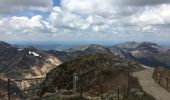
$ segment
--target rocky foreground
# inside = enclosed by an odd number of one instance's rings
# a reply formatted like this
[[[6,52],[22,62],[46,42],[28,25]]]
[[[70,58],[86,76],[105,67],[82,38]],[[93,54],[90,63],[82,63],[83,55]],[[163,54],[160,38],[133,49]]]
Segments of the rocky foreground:
[[[46,87],[39,91],[39,95],[42,96],[47,93],[50,93],[55,91],[60,87],[61,90],[63,88],[57,85],[59,83],[63,84],[72,82],[73,81],[73,77],[63,77],[66,76],[74,76],[75,72],[78,75],[82,76],[83,84],[83,88],[86,90],[83,92],[86,92],[93,87],[98,86],[96,85],[102,84],[105,86],[104,89],[106,91],[113,90],[117,87],[122,85],[119,84],[127,84],[127,76],[128,71],[133,72],[133,71],[137,71],[143,69],[143,68],[140,64],[130,61],[126,60],[112,54],[104,54],[98,53],[100,54],[92,54],[80,57],[66,62],[60,65],[52,70],[48,73],[44,82],[42,83],[50,86],[52,87]],[[68,89],[72,89],[73,88],[72,85],[69,85]],[[52,75],[53,76],[57,77],[55,79],[51,79]]]

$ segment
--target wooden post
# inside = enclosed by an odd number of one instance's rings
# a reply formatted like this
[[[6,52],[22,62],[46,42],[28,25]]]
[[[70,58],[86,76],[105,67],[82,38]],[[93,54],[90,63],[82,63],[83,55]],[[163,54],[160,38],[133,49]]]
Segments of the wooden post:
[[[128,87],[127,96],[129,96],[130,86],[130,69],[128,67]]]
[[[126,95],[126,86],[125,84],[123,90],[124,94],[124,98]]]
[[[156,82],[157,80],[157,72],[155,72],[156,76]]]
[[[168,89],[169,85],[168,87],[169,83],[169,79],[167,77],[167,84],[166,88]]]
[[[101,75],[99,75],[100,85],[100,92],[101,100],[103,100],[103,90],[102,79]]]
[[[134,75],[133,74],[133,70],[131,73],[131,74],[132,79]]]
[[[10,79],[8,79],[8,100],[11,100],[11,95],[10,97],[11,93],[11,91],[10,87],[11,89],[10,84]]]
[[[101,91],[101,100],[103,100],[103,88],[102,83],[100,87]]]
[[[73,78],[73,85],[75,94],[77,94],[77,83],[78,77],[77,73],[74,73]]]
[[[120,99],[119,94],[120,94],[119,87],[118,89],[118,100]]]
[[[81,100],[83,100],[83,84],[82,80],[83,82],[82,76],[81,74],[80,79],[80,86],[81,84],[80,88],[80,92]]]
[[[159,74],[159,82],[158,82],[161,86],[161,74]]]

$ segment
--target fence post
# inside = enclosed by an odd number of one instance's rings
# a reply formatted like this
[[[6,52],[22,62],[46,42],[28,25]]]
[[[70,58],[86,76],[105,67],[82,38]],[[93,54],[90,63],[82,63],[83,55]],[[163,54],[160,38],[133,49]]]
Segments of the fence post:
[[[77,94],[77,83],[78,77],[77,73],[74,73],[73,78],[73,85],[75,94]]]
[[[126,85],[124,83],[123,93],[124,91],[124,98],[126,95]]]
[[[169,86],[167,85],[169,85],[168,81],[169,83],[169,79],[167,77],[167,84],[166,88],[168,89]]]
[[[118,89],[118,100],[120,99],[119,94],[120,94],[119,87]]]
[[[11,100],[11,95],[10,97],[11,93],[11,89],[10,84],[10,79],[8,79],[8,100]]]
[[[130,84],[130,69],[128,67],[128,90],[127,88],[128,92],[127,90],[127,96],[129,96]]]
[[[160,72],[159,77],[159,82],[158,82],[161,86],[161,76],[162,76]]]
[[[101,75],[99,75],[100,85],[100,92],[101,100],[103,100],[103,90],[102,79]]]
[[[102,83],[100,87],[101,91],[101,100],[103,100],[103,88]]]
[[[82,76],[81,74],[80,79],[80,92],[81,100],[83,100],[83,88],[82,85],[83,87],[83,83],[82,80],[83,82]]]
[[[156,73],[156,82],[157,80],[157,71]]]

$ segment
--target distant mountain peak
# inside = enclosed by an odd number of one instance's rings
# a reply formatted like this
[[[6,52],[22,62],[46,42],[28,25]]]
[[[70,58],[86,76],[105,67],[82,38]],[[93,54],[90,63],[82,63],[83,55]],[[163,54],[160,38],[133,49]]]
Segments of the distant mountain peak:
[[[159,45],[153,42],[142,42],[139,44],[148,45],[153,45],[157,46]]]
[[[154,50],[158,51],[160,51],[158,50],[162,48],[157,44],[152,42],[143,42],[139,44],[136,49],[142,49],[151,50],[151,51],[153,50],[156,51]]]
[[[85,50],[88,46],[84,45],[80,45],[72,48],[70,48],[67,50],[66,51],[70,52],[81,51]]]
[[[117,47],[129,50],[131,50],[141,47],[150,47],[157,48],[161,48],[159,45],[153,42],[140,42],[130,41],[132,42],[127,42],[118,44],[116,45]]]
[[[0,41],[0,47],[4,46],[2,47],[6,46],[7,48],[7,46],[11,46],[11,45],[3,41]]]
[[[96,44],[92,44],[89,46],[101,46],[103,45]]]
[[[97,44],[92,44],[87,48],[105,48],[107,47]]]
[[[138,42],[134,41],[128,41],[130,42],[126,42],[124,43],[134,44],[138,44]]]
[[[108,48],[105,47],[101,45],[95,44],[90,45],[87,49],[86,47],[85,51],[89,52],[102,53],[109,53],[109,52]]]

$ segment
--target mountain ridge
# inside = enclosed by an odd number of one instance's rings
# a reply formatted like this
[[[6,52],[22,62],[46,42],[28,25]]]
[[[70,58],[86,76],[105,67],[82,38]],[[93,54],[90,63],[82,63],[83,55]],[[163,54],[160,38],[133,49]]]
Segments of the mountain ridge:
[[[169,57],[170,53],[170,49],[167,49],[162,47],[155,43],[151,42],[137,42],[131,41],[133,42],[128,42],[112,45],[114,46],[105,46],[94,44],[90,45],[83,50],[79,50],[71,52],[67,51],[62,51],[65,56],[67,56],[66,59],[63,60],[65,61],[70,60],[70,59],[78,57],[82,55],[90,54],[101,53],[108,53],[116,55],[121,57],[127,59],[135,61],[139,61],[137,62],[144,64],[148,66],[152,66],[153,67],[157,65],[163,66],[168,68],[169,66],[170,68],[170,59]],[[58,52],[56,49],[55,52]],[[57,54],[54,56],[58,56]],[[48,52],[48,53],[52,54],[49,52]],[[55,54],[54,51],[53,53]],[[65,57],[61,57],[63,58]]]

